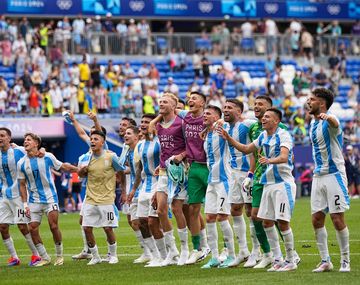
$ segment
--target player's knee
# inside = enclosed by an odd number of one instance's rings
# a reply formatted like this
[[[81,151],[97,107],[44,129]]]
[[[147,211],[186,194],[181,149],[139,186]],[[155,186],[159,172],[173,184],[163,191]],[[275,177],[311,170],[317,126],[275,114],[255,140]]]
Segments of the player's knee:
[[[330,216],[332,217],[331,218],[334,226],[336,230],[340,231],[344,229],[346,227],[343,216],[338,214],[334,214]]]
[[[134,220],[132,220],[131,223],[131,227],[134,229],[138,229],[140,227],[140,223],[138,219]]]
[[[162,208],[158,207],[157,209],[157,213],[159,217],[163,217],[167,216],[168,212],[168,211],[165,207],[165,209],[161,207]]]
[[[18,224],[18,227],[21,233],[24,235],[28,234],[29,232],[28,226],[25,224]]]
[[[189,213],[191,217],[195,218],[199,216],[200,215],[201,205],[195,204],[194,205],[190,205],[189,208]]]
[[[56,223],[52,223],[51,222],[50,227],[51,232],[55,232],[59,230],[58,224]]]
[[[9,228],[10,227],[6,224],[0,224],[0,232],[3,233],[7,233]]]
[[[273,226],[274,224],[274,222],[269,220],[264,220],[262,223],[264,228],[268,228]]]
[[[106,234],[112,233],[113,232],[113,228],[109,227],[104,227],[104,230]]]

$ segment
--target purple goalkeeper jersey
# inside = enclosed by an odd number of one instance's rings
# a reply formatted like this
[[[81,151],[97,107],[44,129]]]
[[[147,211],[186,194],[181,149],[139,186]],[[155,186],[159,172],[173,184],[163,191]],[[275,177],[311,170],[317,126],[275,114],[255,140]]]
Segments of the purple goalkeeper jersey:
[[[180,117],[176,116],[174,120],[171,125],[167,127],[163,127],[160,123],[156,127],[161,148],[160,153],[160,168],[166,168],[165,161],[172,156],[177,155],[185,151],[186,147],[185,146],[185,141],[182,128],[183,123]]]
[[[206,163],[206,154],[204,150],[204,141],[200,138],[200,134],[205,128],[203,121],[203,116],[195,117],[189,112],[184,110],[179,113],[179,117],[183,118],[183,126],[184,134],[186,141],[186,156],[189,163],[191,163],[195,161],[201,163]]]

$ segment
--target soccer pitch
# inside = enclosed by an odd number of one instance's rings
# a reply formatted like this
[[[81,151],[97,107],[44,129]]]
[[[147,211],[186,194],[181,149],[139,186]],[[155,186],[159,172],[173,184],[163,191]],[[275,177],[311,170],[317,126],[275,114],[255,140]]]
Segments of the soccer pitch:
[[[351,200],[351,210],[347,212],[346,218],[350,233],[351,267],[351,273],[339,273],[339,250],[336,240],[335,231],[332,226],[329,217],[327,217],[327,227],[329,238],[329,248],[334,266],[334,272],[317,274],[310,272],[319,261],[319,257],[311,224],[310,205],[309,199],[303,198],[297,200],[292,221],[292,227],[295,239],[296,249],[302,259],[297,272],[279,272],[269,273],[264,270],[246,269],[241,267],[228,269],[200,269],[201,264],[180,267],[174,266],[163,268],[145,268],[140,264],[132,264],[133,260],[140,255],[140,249],[133,233],[127,223],[126,218],[122,215],[120,221],[120,227],[116,230],[118,246],[119,263],[115,265],[103,264],[92,266],[87,266],[85,261],[72,261],[71,256],[80,252],[82,248],[81,232],[78,224],[79,214],[60,215],[60,226],[63,236],[65,263],[62,267],[49,266],[41,268],[32,268],[27,265],[29,258],[29,251],[17,228],[11,227],[11,233],[22,262],[20,266],[10,268],[6,266],[8,254],[1,242],[0,249],[0,284],[122,284],[235,284],[309,284],[360,284],[360,228],[359,224],[360,200]],[[54,246],[49,228],[45,219],[41,229],[41,235],[48,251],[54,259]],[[100,253],[104,256],[107,252],[105,237],[102,229],[95,230]],[[222,242],[221,231],[219,231],[219,248],[222,249]]]

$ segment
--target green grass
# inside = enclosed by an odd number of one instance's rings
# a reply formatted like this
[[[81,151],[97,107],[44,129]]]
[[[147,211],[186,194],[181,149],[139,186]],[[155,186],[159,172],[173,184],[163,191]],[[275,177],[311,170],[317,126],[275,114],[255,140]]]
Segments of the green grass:
[[[101,264],[90,267],[86,265],[86,261],[71,261],[71,255],[78,253],[82,248],[82,244],[77,214],[60,215],[60,225],[63,236],[64,250],[66,257],[64,266],[60,267],[49,266],[42,268],[30,268],[27,264],[30,255],[24,240],[17,229],[11,228],[13,238],[18,252],[23,262],[21,266],[8,268],[6,262],[8,255],[4,247],[0,244],[0,284],[108,284],[112,283],[129,284],[229,284],[235,283],[240,284],[314,284],[360,284],[360,231],[359,224],[360,200],[353,200],[350,211],[345,215],[350,231],[351,261],[352,272],[348,274],[338,272],[339,264],[339,251],[334,230],[328,217],[327,226],[329,237],[329,248],[335,268],[332,273],[316,274],[310,272],[318,262],[319,258],[311,224],[310,205],[309,199],[299,199],[296,204],[292,224],[295,238],[296,248],[302,260],[296,272],[282,273],[268,273],[263,270],[246,269],[242,268],[230,269],[221,269],[201,270],[199,264],[193,266],[179,267],[174,266],[165,268],[145,268],[141,265],[136,265],[131,262],[140,255],[140,251],[133,233],[127,224],[125,217],[121,216],[120,226],[116,231],[118,242],[118,252],[120,261],[117,265]],[[48,251],[54,257],[54,247],[49,229],[45,220],[42,226],[41,233]],[[106,254],[107,250],[104,234],[101,229],[95,231],[98,244],[101,254]],[[219,242],[220,247],[223,242]]]

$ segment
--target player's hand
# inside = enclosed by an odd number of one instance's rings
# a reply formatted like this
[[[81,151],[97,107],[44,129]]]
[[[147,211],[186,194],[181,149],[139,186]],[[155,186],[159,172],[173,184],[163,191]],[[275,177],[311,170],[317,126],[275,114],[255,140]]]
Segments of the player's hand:
[[[230,136],[228,132],[221,126],[222,127],[217,127],[217,132],[223,139],[228,140],[229,140]]]
[[[205,128],[204,130],[200,132],[199,137],[203,140],[205,140],[208,130]]]
[[[30,218],[30,209],[28,206],[24,208],[25,210],[25,214],[27,218]]]
[[[39,149],[37,155],[40,159],[41,158],[44,157],[46,152],[45,147],[44,149],[43,147]]]
[[[127,197],[127,203],[130,205],[133,199],[135,192],[136,191],[132,190]]]
[[[12,142],[11,144],[10,142],[10,147],[14,149],[18,147],[18,145]]]
[[[154,176],[159,176],[160,167],[159,166],[157,167],[156,168],[154,172]]]
[[[151,205],[155,211],[156,209],[157,211],[157,197],[155,192],[151,199]]]
[[[180,164],[182,162],[183,158],[184,158],[182,154],[177,154],[179,155],[176,155],[172,157],[172,161],[176,164]]]
[[[120,199],[120,204],[123,205],[125,204],[127,200],[127,196],[125,191],[122,191]]]
[[[242,190],[250,196],[251,196],[251,190],[253,182],[253,173],[249,172],[247,177],[243,180],[242,185]]]
[[[90,119],[95,122],[97,119],[96,114],[90,111],[89,111],[87,115],[88,115],[89,119]]]
[[[82,177],[86,177],[88,173],[88,167],[86,166],[82,167],[81,167],[78,172],[79,176]]]
[[[321,120],[325,120],[325,121],[329,119],[329,115],[328,115],[325,113],[321,113],[320,112],[319,117]]]
[[[266,165],[270,164],[269,159],[265,157],[260,154],[259,157],[259,163],[262,165]]]

